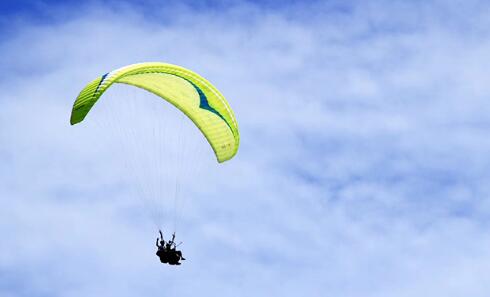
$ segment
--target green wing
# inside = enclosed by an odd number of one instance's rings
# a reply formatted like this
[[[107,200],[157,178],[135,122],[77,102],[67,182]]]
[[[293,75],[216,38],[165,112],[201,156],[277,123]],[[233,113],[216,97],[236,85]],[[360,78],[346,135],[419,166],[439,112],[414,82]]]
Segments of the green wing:
[[[106,90],[114,83],[123,83],[144,89],[171,103],[185,114],[201,131],[208,141],[215,153],[217,159],[220,163],[230,159],[236,154],[239,146],[239,132],[237,122],[233,112],[223,95],[209,82],[199,75],[185,68],[170,64],[152,62],[129,65],[110,72],[89,83],[80,93],[75,102],[72,111],[70,121],[72,125],[82,122],[93,106]]]

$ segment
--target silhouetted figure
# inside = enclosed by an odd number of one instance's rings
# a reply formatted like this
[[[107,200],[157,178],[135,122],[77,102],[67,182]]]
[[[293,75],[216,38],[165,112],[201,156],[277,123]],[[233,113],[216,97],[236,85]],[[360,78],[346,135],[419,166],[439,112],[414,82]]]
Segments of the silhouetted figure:
[[[164,238],[163,240],[163,235],[161,230],[159,230],[160,238],[157,237],[156,242],[157,250],[156,254],[160,259],[162,263],[168,263],[168,255],[165,251],[166,244]]]
[[[185,260],[182,255],[181,251],[175,249],[178,245],[175,244],[175,232],[172,236],[172,239],[167,242],[163,239],[163,235],[160,229],[159,231],[160,237],[156,239],[156,245],[158,249],[156,253],[162,263],[167,263],[171,265],[181,265],[180,260]]]

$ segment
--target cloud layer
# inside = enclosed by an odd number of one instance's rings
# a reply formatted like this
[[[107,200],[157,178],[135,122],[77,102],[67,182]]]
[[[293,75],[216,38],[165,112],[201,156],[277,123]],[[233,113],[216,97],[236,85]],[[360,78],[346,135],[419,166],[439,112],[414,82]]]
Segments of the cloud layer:
[[[0,296],[130,296],[160,293],[165,295],[248,296],[484,296],[490,289],[484,281],[490,270],[488,246],[489,180],[489,100],[489,5],[481,1],[430,2],[356,1],[302,4],[293,2],[280,6],[241,2],[199,7],[181,4],[145,6],[141,3],[103,4],[96,2],[77,8],[69,5],[52,8],[50,21],[36,22],[17,16],[0,45],[1,85],[0,106],[0,228],[3,238],[0,247]],[[227,97],[239,120],[242,143],[236,159],[210,171],[209,177],[195,185],[198,190],[183,213],[181,232],[188,261],[177,269],[161,266],[154,255],[153,239],[156,231],[134,195],[108,139],[100,141],[86,126],[69,127],[68,120],[73,100],[86,82],[114,68],[141,61],[164,61],[190,68],[212,81]]]

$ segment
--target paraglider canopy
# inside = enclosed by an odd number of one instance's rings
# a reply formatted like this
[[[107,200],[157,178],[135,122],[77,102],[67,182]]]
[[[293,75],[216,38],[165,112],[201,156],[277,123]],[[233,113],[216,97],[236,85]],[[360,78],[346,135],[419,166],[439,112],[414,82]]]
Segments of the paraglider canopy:
[[[91,82],[80,92],[73,106],[70,122],[72,125],[82,122],[100,97],[112,84],[117,83],[127,84],[144,89],[162,98],[181,110],[201,131],[208,141],[220,163],[231,159],[237,152],[239,145],[239,132],[237,122],[233,112],[223,95],[208,81],[196,73],[182,67],[170,64],[154,62],[129,65],[105,74]]]

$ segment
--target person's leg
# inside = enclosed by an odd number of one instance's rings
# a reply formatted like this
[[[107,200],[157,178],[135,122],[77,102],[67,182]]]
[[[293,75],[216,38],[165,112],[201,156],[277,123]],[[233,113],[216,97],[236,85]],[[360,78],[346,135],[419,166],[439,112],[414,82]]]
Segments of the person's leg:
[[[176,253],[180,259],[184,260],[186,259],[182,256],[182,252],[180,251],[176,251]]]

